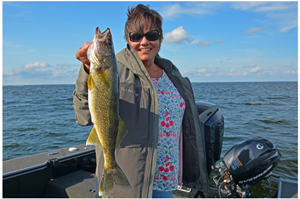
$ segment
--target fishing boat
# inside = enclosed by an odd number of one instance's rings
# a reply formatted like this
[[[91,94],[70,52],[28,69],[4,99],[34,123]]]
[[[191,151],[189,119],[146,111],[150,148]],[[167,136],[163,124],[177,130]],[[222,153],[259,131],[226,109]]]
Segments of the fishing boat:
[[[96,166],[95,148],[91,146],[82,145],[46,152],[10,160],[3,161],[3,198],[93,198],[95,197],[95,181],[94,177]],[[196,102],[198,110],[201,130],[205,132],[205,138],[208,158],[208,174],[211,170],[210,165],[214,165],[221,155],[223,131],[224,131],[224,119],[222,115],[218,110],[219,106],[210,103]],[[178,190],[174,191],[173,198],[193,198],[197,197],[204,198],[219,198],[221,193],[229,195],[224,188],[219,190],[211,188],[205,193],[190,187],[179,186]],[[285,179],[280,179],[277,193],[272,197],[285,198],[298,198],[298,182]],[[262,178],[262,173],[248,180]],[[230,151],[224,157],[223,161],[225,166],[226,160],[226,156]]]
[[[87,147],[83,144],[74,147],[57,150],[5,161],[3,163],[3,198],[87,198],[95,198],[95,181],[94,177],[95,167],[95,151],[93,147]],[[200,191],[186,187],[179,187],[179,189],[174,191],[173,198],[192,198],[196,197],[205,198],[219,198],[219,195],[216,189],[210,188],[207,194]],[[288,180],[284,179],[280,179],[277,193],[272,197],[287,198],[298,198],[298,185],[297,181]]]
[[[83,144],[74,147],[61,149],[38,154],[6,161],[3,162],[3,197],[6,198],[83,198],[95,198],[95,181],[94,177],[96,160],[94,147],[87,147]],[[174,192],[174,197],[193,197],[199,194],[198,191],[182,187],[181,189]]]

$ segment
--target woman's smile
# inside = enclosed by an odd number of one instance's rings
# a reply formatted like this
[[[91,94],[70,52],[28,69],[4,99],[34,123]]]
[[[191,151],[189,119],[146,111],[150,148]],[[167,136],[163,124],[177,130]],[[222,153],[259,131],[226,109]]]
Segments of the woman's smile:
[[[151,41],[147,40],[146,36],[143,36],[142,40],[136,42],[128,41],[129,43],[133,48],[145,66],[153,65],[154,63],[155,56],[156,56],[159,50],[160,46],[160,39],[154,40],[156,41]],[[145,26],[144,25],[143,32],[144,34],[155,29]]]

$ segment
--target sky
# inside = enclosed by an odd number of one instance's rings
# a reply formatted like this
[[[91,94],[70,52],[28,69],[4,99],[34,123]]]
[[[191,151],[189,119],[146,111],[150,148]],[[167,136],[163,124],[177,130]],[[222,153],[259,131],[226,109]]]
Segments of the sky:
[[[161,57],[171,60],[182,74],[193,82],[250,82],[273,81],[298,81],[298,1],[292,1],[191,1],[187,2],[179,1],[92,1],[88,2],[76,1],[27,1],[2,1],[2,38],[2,57],[3,85],[67,84],[75,84],[80,66],[80,62],[75,57],[76,51],[87,41],[91,42],[97,26],[103,31],[107,28],[111,29],[116,54],[127,46],[124,37],[124,30],[128,9],[140,3],[147,5],[160,13],[163,18],[163,33],[164,39],[159,53]]]

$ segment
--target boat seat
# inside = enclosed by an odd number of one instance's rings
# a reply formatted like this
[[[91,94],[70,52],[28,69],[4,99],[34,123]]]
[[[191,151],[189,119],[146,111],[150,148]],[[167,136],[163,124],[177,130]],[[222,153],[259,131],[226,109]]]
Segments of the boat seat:
[[[95,192],[91,192],[92,189],[95,189],[95,182],[94,175],[93,173],[81,170],[77,171],[69,174],[47,182],[46,193],[44,197],[47,198],[95,198]]]
[[[278,187],[278,191],[277,198],[298,198],[298,181],[287,179],[285,179],[281,177],[279,180]]]

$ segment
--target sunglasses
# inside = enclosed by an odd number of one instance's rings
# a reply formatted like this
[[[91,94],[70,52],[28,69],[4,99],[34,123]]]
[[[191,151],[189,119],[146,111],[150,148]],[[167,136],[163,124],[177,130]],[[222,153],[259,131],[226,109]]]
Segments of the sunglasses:
[[[145,35],[148,41],[155,41],[159,39],[160,34],[157,30],[153,30],[151,31],[150,31],[144,34],[143,35],[137,32],[130,32],[129,35],[130,41],[135,42],[140,42]]]

